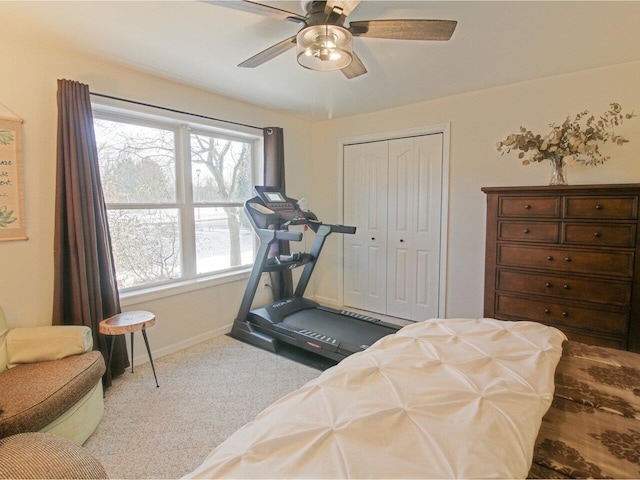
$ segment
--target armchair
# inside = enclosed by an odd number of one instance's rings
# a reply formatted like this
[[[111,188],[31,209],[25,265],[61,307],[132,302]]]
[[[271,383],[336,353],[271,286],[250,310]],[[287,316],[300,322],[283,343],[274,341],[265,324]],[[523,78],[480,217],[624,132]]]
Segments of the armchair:
[[[93,341],[90,328],[82,326],[56,326],[9,328],[3,311],[0,306],[0,438],[26,432],[46,432],[61,436],[81,445],[94,431],[103,415],[104,407],[101,380],[105,370],[104,360],[100,352],[92,351]]]

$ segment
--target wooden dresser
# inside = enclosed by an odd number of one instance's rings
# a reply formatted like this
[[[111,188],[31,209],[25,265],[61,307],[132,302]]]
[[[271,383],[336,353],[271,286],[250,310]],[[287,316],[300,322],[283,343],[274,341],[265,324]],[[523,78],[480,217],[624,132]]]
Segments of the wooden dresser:
[[[543,187],[482,187],[487,196],[487,215],[484,316],[507,320],[532,320],[558,327],[572,340],[603,346],[640,352],[640,229],[638,225],[640,202],[640,184]]]

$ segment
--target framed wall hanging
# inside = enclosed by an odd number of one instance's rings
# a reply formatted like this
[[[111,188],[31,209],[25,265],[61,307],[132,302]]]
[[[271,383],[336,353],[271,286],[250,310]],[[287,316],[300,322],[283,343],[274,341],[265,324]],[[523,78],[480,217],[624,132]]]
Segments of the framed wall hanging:
[[[22,135],[22,119],[0,117],[0,241],[21,240],[27,240],[24,213],[24,198],[22,145],[23,140]]]

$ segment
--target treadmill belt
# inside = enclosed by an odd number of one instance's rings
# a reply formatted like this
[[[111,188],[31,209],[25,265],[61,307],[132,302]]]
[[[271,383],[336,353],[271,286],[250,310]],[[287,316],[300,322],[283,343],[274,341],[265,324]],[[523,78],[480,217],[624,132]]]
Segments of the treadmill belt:
[[[396,329],[372,322],[313,308],[299,311],[287,316],[280,324],[294,330],[306,329],[338,340],[342,344],[366,348],[384,336],[395,333]]]

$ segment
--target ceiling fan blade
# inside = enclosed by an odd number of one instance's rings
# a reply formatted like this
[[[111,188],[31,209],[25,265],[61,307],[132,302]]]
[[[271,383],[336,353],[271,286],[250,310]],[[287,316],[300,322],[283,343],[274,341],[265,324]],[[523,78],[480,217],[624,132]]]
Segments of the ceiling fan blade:
[[[296,13],[261,4],[259,3],[247,0],[202,0],[213,5],[218,5],[239,10],[292,21],[299,23],[306,24],[306,18]]]
[[[445,41],[450,39],[457,25],[457,21],[441,20],[408,19],[406,20],[381,20],[359,21],[350,22],[349,29],[354,36],[390,39],[413,40],[430,40]]]
[[[296,36],[294,35],[264,50],[250,58],[239,64],[238,67],[254,68],[272,59],[294,47],[296,43]]]
[[[353,57],[351,64],[341,70],[344,75],[349,79],[351,79],[364,74],[368,72],[367,71],[364,65],[354,50],[352,53]]]

